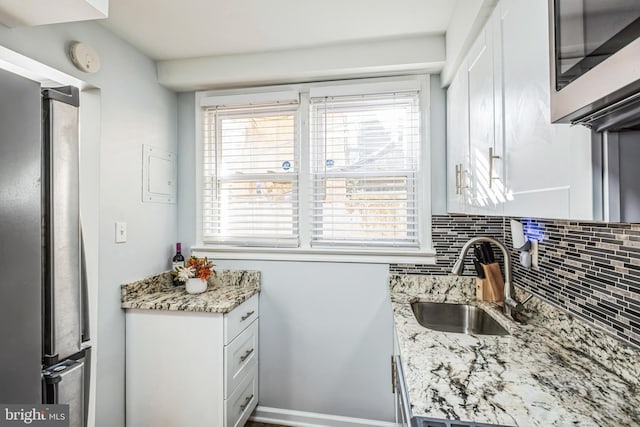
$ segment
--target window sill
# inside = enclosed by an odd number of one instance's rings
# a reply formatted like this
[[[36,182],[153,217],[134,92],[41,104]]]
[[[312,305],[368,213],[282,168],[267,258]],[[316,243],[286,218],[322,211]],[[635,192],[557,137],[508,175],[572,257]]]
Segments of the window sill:
[[[206,256],[213,259],[228,260],[297,261],[326,262],[359,263],[392,264],[436,264],[436,254],[434,249],[419,252],[395,251],[381,252],[333,249],[329,250],[319,249],[256,248],[228,247],[197,246],[191,248],[191,255],[202,257]]]

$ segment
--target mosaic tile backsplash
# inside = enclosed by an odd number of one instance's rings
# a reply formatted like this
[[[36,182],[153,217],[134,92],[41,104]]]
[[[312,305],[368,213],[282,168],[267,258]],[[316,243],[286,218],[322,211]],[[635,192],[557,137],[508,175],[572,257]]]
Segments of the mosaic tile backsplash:
[[[524,222],[526,235],[539,241],[539,268],[525,269],[517,261],[518,251],[512,250],[514,283],[577,316],[608,331],[622,340],[640,348],[640,224],[622,224],[515,218]],[[439,275],[448,274],[461,247],[471,236],[490,235],[504,241],[511,248],[509,218],[454,215],[433,216],[433,240],[438,256],[436,265],[418,265],[392,264],[389,271],[393,274],[403,273]],[[464,274],[473,274],[470,261]]]
[[[502,217],[451,215],[433,215],[432,220],[432,235],[433,245],[437,253],[436,265],[390,264],[390,274],[413,274],[446,275],[450,274],[451,269],[458,256],[462,245],[472,237],[481,236],[487,236],[496,237],[503,241],[504,227],[504,222]],[[474,273],[471,262],[467,262],[464,275],[473,275]],[[496,252],[496,258],[501,260],[500,254]]]

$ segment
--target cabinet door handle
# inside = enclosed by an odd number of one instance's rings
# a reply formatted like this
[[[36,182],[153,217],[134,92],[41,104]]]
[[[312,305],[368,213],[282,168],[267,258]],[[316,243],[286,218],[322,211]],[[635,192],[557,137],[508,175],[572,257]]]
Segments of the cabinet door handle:
[[[392,393],[395,394],[396,392],[396,367],[395,365],[396,361],[394,355],[392,355],[391,358],[391,371]]]
[[[464,177],[467,172],[464,168],[464,164],[462,163],[458,163],[460,164],[456,164],[456,194],[463,194],[463,190],[467,189],[469,187],[468,186],[464,184],[465,179]]]
[[[253,353],[254,349],[255,348],[251,348],[251,349],[246,351],[244,355],[240,357],[240,361],[243,362]]]
[[[240,405],[240,408],[241,412],[245,410],[253,398],[255,396],[252,394],[246,398],[244,404]]]
[[[500,159],[500,156],[494,155],[494,151],[493,147],[489,147],[489,156],[488,167],[488,171],[489,183],[488,181],[489,188],[492,188],[492,184],[493,180],[500,179],[499,177],[494,177],[493,174],[493,161],[496,159]]]
[[[252,315],[253,315],[255,311],[249,311],[251,312],[247,312],[244,316],[241,317],[241,321],[243,321],[247,319]]]

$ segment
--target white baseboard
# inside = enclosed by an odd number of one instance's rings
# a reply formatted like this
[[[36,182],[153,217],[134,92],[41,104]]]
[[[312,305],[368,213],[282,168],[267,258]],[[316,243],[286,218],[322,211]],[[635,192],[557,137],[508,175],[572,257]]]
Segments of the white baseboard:
[[[295,427],[396,427],[395,423],[358,418],[330,415],[317,413],[258,406],[250,418],[252,421],[276,424]]]

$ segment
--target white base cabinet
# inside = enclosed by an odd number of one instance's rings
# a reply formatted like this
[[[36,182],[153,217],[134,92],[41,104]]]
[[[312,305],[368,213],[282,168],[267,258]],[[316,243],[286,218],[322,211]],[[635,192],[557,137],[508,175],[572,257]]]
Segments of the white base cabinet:
[[[182,311],[142,310],[131,309],[126,311],[126,425],[138,427],[201,427],[242,427],[258,403],[258,330],[259,326],[258,305],[258,295],[255,295],[227,314]]]
[[[397,427],[409,427],[412,425],[411,420],[411,410],[402,370],[399,345],[397,336],[394,327],[394,350],[391,359],[391,374],[392,388],[394,395],[394,403],[395,425]]]

